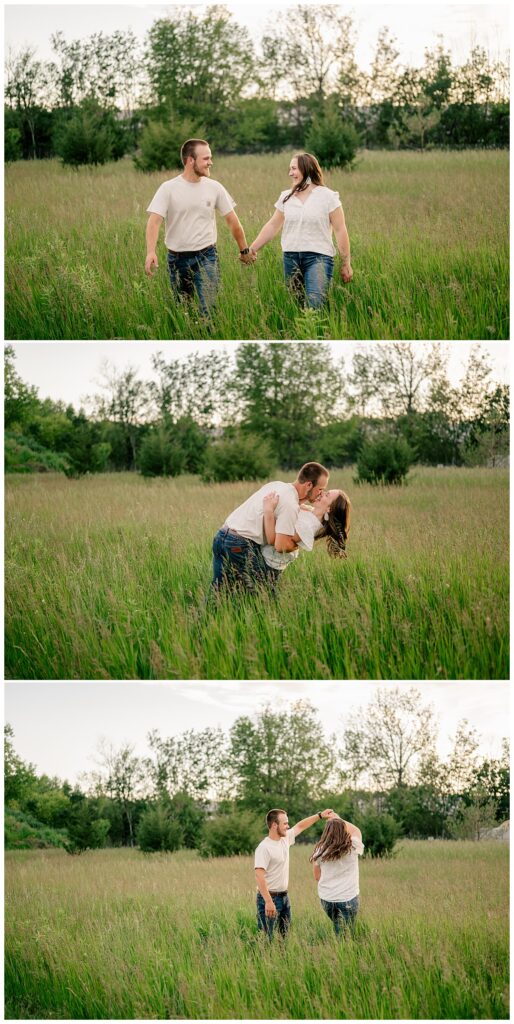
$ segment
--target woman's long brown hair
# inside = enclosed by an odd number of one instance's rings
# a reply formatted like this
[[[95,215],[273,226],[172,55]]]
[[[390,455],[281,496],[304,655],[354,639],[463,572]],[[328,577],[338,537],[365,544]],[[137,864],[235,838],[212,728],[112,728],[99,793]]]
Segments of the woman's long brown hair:
[[[316,536],[316,540],[327,537],[327,552],[333,557],[346,558],[346,541],[348,537],[350,526],[350,514],[351,504],[347,495],[343,491],[332,503],[328,512],[328,520],[322,520],[322,527]]]
[[[322,170],[317,160],[313,155],[306,153],[295,154],[300,172],[302,173],[302,180],[294,186],[290,193],[284,199],[284,203],[296,193],[304,191],[311,183],[314,185],[323,185],[324,183]]]
[[[338,860],[349,853],[352,847],[352,837],[350,833],[346,828],[345,822],[341,819],[336,818],[328,820],[322,835],[315,848],[310,858],[310,862],[320,859],[324,861],[329,861]]]

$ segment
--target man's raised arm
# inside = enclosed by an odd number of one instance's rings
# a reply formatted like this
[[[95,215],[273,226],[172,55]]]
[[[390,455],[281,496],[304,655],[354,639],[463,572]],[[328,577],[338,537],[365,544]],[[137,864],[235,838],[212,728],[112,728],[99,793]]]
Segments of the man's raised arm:
[[[311,826],[320,819],[327,819],[335,817],[335,812],[331,809],[326,809],[321,812],[318,812],[300,821],[293,826],[293,829],[295,836],[299,834]]]

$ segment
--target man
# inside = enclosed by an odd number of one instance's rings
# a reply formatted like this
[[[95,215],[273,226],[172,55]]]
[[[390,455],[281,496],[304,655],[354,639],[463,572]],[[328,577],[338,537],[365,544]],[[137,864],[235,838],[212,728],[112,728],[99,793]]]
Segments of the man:
[[[148,276],[154,276],[153,267],[158,268],[156,249],[161,224],[165,219],[165,241],[168,251],[167,261],[172,291],[177,298],[181,295],[192,296],[196,290],[202,311],[206,316],[214,304],[219,284],[219,268],[216,244],[217,237],[216,210],[224,217],[238,246],[241,261],[248,264],[254,262],[256,255],[250,252],[242,226],[234,210],[235,203],[220,182],[209,179],[212,157],[209,145],[204,140],[189,139],[181,147],[181,158],[184,168],[182,174],[165,182],[160,186],[147,209],[149,215],[146,232],[147,250],[145,269]]]
[[[301,502],[307,499],[312,503],[322,492],[328,483],[329,473],[320,463],[310,462],[302,466],[294,483],[274,481],[263,486],[228,516],[223,526],[216,535],[213,542],[213,587],[217,590],[228,583],[249,590],[255,589],[256,584],[265,583],[273,587],[279,575],[279,571],[268,566],[264,560],[261,549],[266,543],[263,512],[263,498],[272,490],[278,494],[279,500],[275,510],[276,528],[275,547],[279,552],[292,551],[297,547],[294,541],[295,526]]]
[[[266,819],[269,834],[258,846],[255,852],[255,872],[258,890],[256,899],[258,928],[266,933],[271,940],[276,925],[281,935],[286,935],[291,921],[291,910],[288,892],[289,868],[289,847],[295,843],[296,836],[319,820],[334,817],[336,813],[330,809],[317,812],[289,828],[287,813],[281,809],[273,809],[268,812]]]

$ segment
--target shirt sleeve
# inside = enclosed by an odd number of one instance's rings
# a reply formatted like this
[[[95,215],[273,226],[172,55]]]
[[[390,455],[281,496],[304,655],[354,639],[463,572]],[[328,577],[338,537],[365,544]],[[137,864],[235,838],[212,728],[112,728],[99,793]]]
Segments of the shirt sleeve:
[[[219,182],[218,185],[218,194],[216,200],[216,207],[224,217],[233,210],[236,205],[235,202],[227,191]]]
[[[352,838],[352,847],[358,855],[362,855],[364,851],[364,845],[361,839],[354,835]]]
[[[328,205],[328,212],[330,213],[342,206],[338,191],[329,190]]]
[[[168,211],[169,199],[168,191],[164,182],[156,192],[148,207],[146,212],[158,214],[164,218],[166,217]]]
[[[254,866],[256,868],[261,868],[265,870],[268,868],[270,859],[270,854],[265,846],[259,845],[255,851]]]
[[[294,827],[290,829],[289,829],[287,833],[288,846],[289,845],[290,846],[295,844],[295,840],[296,836],[295,837]]]
[[[312,512],[305,510],[300,510],[296,524],[296,532],[301,539],[302,546],[310,552],[313,548],[315,537],[321,526],[319,519]]]
[[[276,533],[287,535],[292,537],[296,531],[296,522],[298,515],[298,507],[295,507],[290,501],[284,503],[281,499],[277,507],[276,523],[275,525]]]
[[[276,203],[275,202],[275,207],[282,213],[284,213],[284,199],[290,190],[284,190],[280,195]]]

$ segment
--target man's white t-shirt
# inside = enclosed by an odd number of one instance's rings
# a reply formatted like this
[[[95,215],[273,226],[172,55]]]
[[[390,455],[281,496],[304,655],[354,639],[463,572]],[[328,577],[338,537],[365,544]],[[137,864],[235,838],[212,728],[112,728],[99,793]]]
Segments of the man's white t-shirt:
[[[344,902],[352,899],[359,895],[359,869],[358,858],[364,853],[364,844],[357,836],[352,835],[352,847],[349,852],[338,860],[330,861],[316,860],[321,869],[321,875],[318,885],[318,894],[320,898],[330,902]]]
[[[273,545],[265,544],[262,549],[263,558],[269,566],[278,570],[282,570],[299,556],[299,548],[309,551],[313,550],[314,540],[322,525],[319,519],[308,509],[301,506],[295,525],[295,532],[300,538],[297,550],[290,552],[278,552]]]
[[[265,872],[265,881],[270,892],[287,892],[289,879],[289,847],[295,843],[295,832],[293,827],[288,830],[285,837],[275,840],[267,837],[261,841],[255,852],[255,868],[263,868]]]
[[[255,542],[260,545],[266,545],[264,526],[263,497],[273,491],[278,494],[279,500],[274,512],[276,520],[276,532],[285,535],[294,536],[299,509],[299,496],[293,484],[280,481],[273,481],[266,484],[233,511],[227,518],[224,525],[236,531],[246,538]]]
[[[216,243],[217,238],[216,209],[225,217],[237,205],[223,186],[218,182],[205,177],[194,183],[187,181],[180,175],[175,178],[164,182],[157,191],[147,209],[147,213],[157,213],[165,219],[165,243],[168,249],[180,252],[189,251],[198,251]]]
[[[283,191],[274,206],[285,216],[281,239],[282,251],[287,252],[312,252],[334,257],[336,251],[332,239],[332,228],[329,218],[329,214],[341,206],[338,192],[323,186],[316,186],[304,201],[294,195],[284,204],[284,198],[290,193],[290,189]]]

